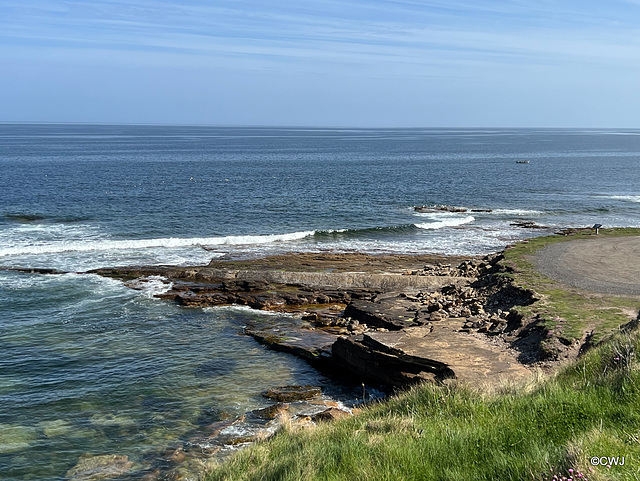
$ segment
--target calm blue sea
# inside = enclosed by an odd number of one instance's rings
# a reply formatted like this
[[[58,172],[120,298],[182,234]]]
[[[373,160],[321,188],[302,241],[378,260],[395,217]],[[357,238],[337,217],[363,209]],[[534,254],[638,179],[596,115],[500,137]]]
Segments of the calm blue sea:
[[[252,257],[292,251],[347,251],[462,254],[484,254],[543,231],[523,229],[510,224],[529,220],[553,229],[592,225],[640,227],[640,130],[332,129],[0,124],[0,267],[49,267],[74,272],[105,266],[140,264],[202,264],[214,257]],[[3,271],[0,280],[0,479],[62,479],[81,454],[127,454],[139,467],[172,443],[225,412],[235,414],[266,405],[258,392],[275,385],[320,383],[330,391],[336,387],[300,360],[267,350],[242,334],[242,326],[251,317],[265,315],[236,308],[184,309],[153,298],[153,282],[146,291],[132,291],[114,281],[83,274],[44,276]],[[415,212],[415,205],[448,205],[492,212]],[[213,359],[225,359],[214,372],[201,368]]]

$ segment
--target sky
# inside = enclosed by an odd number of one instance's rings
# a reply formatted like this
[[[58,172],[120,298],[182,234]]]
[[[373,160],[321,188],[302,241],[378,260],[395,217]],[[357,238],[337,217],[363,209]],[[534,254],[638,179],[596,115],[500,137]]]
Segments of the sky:
[[[51,0],[0,0],[0,122],[63,122],[352,127],[617,127],[640,128],[640,0],[385,0],[126,0],[57,1]]]

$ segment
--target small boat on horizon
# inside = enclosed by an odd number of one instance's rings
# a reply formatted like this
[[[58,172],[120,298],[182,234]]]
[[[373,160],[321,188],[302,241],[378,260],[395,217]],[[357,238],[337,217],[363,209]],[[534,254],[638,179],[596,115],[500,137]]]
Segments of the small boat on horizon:
[[[521,164],[528,164],[531,162],[528,160],[517,160],[516,163]]]

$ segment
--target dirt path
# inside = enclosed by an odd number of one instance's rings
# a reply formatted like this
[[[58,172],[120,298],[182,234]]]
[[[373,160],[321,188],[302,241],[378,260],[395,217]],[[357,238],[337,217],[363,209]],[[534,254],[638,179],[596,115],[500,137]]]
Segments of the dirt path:
[[[592,292],[629,296],[640,296],[640,237],[628,237],[608,238],[595,236],[591,238],[553,244],[537,252],[534,262],[538,270],[546,276],[570,286]]]

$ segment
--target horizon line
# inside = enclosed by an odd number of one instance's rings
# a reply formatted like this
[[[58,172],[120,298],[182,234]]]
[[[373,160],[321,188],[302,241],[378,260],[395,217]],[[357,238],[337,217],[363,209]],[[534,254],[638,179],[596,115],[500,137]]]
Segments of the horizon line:
[[[368,126],[336,125],[332,126],[324,125],[242,124],[171,123],[127,122],[74,121],[14,121],[0,120],[0,125],[41,125],[100,126],[179,127],[229,128],[266,129],[329,129],[333,130],[342,129],[367,130],[373,129],[386,130],[415,129],[448,129],[463,130],[467,129],[486,130],[494,129],[503,130],[609,130],[613,129],[620,130],[640,130],[640,127],[606,126],[529,126],[510,127],[506,126],[419,126]]]

